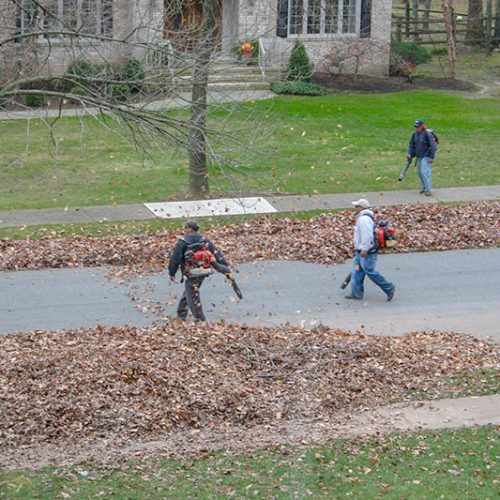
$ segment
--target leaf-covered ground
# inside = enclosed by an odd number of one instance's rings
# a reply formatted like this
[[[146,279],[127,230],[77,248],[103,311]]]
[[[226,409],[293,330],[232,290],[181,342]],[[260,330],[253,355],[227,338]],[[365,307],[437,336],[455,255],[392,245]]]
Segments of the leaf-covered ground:
[[[351,244],[355,213],[349,211],[336,214],[325,214],[306,220],[263,217],[245,222],[213,228],[206,233],[233,263],[263,259],[300,260],[313,263],[333,264],[342,262],[352,256]],[[93,237],[85,236],[16,240],[0,239],[0,270],[103,266],[108,265],[126,266],[127,271],[132,273],[157,272],[165,269],[171,251],[179,234],[165,232],[145,235]],[[388,218],[397,231],[398,241],[397,252],[406,252],[495,247],[500,244],[500,204],[496,202],[477,202],[458,206],[430,205],[407,205],[396,207],[386,207],[376,210],[377,218]]]
[[[432,390],[440,387],[450,375],[467,370],[498,366],[500,347],[470,337],[449,333],[414,333],[402,338],[366,337],[323,328],[310,331],[289,327],[274,329],[249,328],[221,323],[197,326],[181,323],[146,328],[114,327],[6,335],[0,338],[0,465],[31,446],[63,447],[93,440],[127,443],[161,439],[171,433],[198,430],[223,431],[229,426],[236,426],[251,433],[253,429],[268,430],[285,421],[334,420],[346,411],[355,413],[364,408],[373,408],[390,401],[404,401],[412,389]]]
[[[178,435],[176,453],[188,448],[187,441],[197,441],[190,449],[202,450],[208,433],[223,447],[224,441],[219,439],[229,427],[240,429],[239,439],[246,443],[270,442],[269,436],[279,436],[277,429],[283,422],[334,421],[364,409],[408,398],[411,391],[438,394],[451,375],[483,368],[498,369],[499,347],[465,336],[448,333],[419,332],[400,338],[355,336],[326,328],[309,331],[288,327],[273,329],[247,328],[222,323],[199,325],[172,324],[145,328],[116,327],[6,335],[0,338],[0,466],[34,463],[50,448],[60,464],[85,442],[89,451],[86,457],[98,460],[112,444],[138,443]],[[354,212],[321,215],[307,220],[262,218],[210,229],[207,234],[233,263],[273,258],[332,264],[350,259]],[[76,237],[15,240],[0,239],[0,270],[116,265],[122,265],[127,273],[162,272],[178,235],[165,232],[138,236]],[[389,219],[398,232],[398,252],[497,247],[500,242],[499,202],[478,202],[460,206],[412,205],[379,209],[376,215]],[[101,453],[92,443],[101,442]]]

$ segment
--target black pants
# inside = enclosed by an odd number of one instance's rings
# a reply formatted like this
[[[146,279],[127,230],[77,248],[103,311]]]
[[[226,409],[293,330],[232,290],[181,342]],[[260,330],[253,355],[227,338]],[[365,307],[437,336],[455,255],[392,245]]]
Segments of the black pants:
[[[178,317],[182,319],[186,319],[189,309],[197,321],[204,321],[206,320],[201,303],[200,288],[205,278],[206,277],[190,278],[185,277],[185,289],[181,297],[177,310]],[[228,266],[215,262],[211,265],[216,271],[222,274],[227,275],[231,272]]]
[[[201,302],[200,289],[205,277],[199,277],[197,278],[185,278],[185,287],[178,305],[177,312],[178,317],[182,319],[186,319],[189,309],[197,321],[206,321]]]

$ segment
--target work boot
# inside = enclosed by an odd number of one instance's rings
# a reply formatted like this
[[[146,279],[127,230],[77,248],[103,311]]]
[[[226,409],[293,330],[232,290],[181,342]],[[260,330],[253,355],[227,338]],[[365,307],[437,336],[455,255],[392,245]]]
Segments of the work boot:
[[[349,294],[350,295],[345,295],[346,300],[347,299],[354,300],[362,300],[362,298],[360,297],[356,297]]]

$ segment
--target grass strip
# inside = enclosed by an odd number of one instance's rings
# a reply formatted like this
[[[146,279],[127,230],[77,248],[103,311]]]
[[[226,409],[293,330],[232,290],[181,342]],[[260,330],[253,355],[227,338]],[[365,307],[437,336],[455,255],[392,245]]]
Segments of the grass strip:
[[[488,185],[498,183],[498,133],[500,100],[465,98],[441,92],[410,91],[390,94],[343,94],[314,97],[281,96],[271,100],[229,105],[210,113],[210,122],[214,128],[236,131],[238,140],[231,151],[219,151],[221,157],[227,154],[240,173],[236,174],[224,162],[209,169],[213,195],[243,193],[330,193],[411,189],[418,189],[419,184],[413,167],[403,183],[396,181],[403,166],[414,119],[421,118],[434,127],[440,138],[440,147],[433,169],[433,187]],[[30,120],[28,130],[26,122],[0,121],[0,210],[103,205],[164,200],[186,196],[188,188],[188,160],[172,148],[160,146],[150,149],[151,157],[147,157],[124,140],[103,129],[92,117],[80,118],[62,118],[54,124],[55,147],[46,125],[40,120]]]
[[[390,435],[334,441],[321,446],[296,448],[284,447],[270,451],[254,451],[243,454],[221,453],[203,458],[178,460],[168,459],[143,460],[110,465],[84,464],[63,469],[46,468],[35,472],[0,472],[0,496],[5,499],[28,498],[46,499],[103,497],[108,498],[262,498],[414,498],[496,498],[498,491],[498,430],[493,426],[480,427]]]

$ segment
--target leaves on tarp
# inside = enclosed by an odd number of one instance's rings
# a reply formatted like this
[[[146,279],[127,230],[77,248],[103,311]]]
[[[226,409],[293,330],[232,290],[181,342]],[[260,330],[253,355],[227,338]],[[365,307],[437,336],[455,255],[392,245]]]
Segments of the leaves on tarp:
[[[263,259],[299,260],[314,263],[333,264],[343,262],[352,256],[352,236],[355,219],[353,211],[334,214],[325,214],[306,220],[288,218],[282,219],[266,216],[240,223],[213,228],[205,233],[233,264]],[[124,266],[127,273],[161,272],[166,266],[170,255],[179,235],[166,232],[132,236],[125,235],[100,237],[80,236],[18,240],[0,239],[0,270],[31,269],[71,267]],[[397,232],[398,246],[393,252],[410,252],[495,247],[500,243],[499,202],[477,202],[458,206],[430,205],[406,205],[395,207],[384,207],[374,211],[379,219],[388,218]]]
[[[0,337],[0,450],[39,443],[58,443],[69,440],[114,438],[142,440],[154,438],[175,430],[218,428],[227,425],[240,425],[248,428],[272,424],[286,419],[333,418],[340,411],[371,407],[397,400],[404,400],[412,389],[423,391],[438,388],[447,375],[477,368],[498,366],[499,347],[464,335],[428,332],[411,334],[401,338],[351,335],[321,326],[311,331],[290,327],[267,329],[215,323],[188,325],[176,324],[143,328],[101,326],[85,329],[10,334]]]

